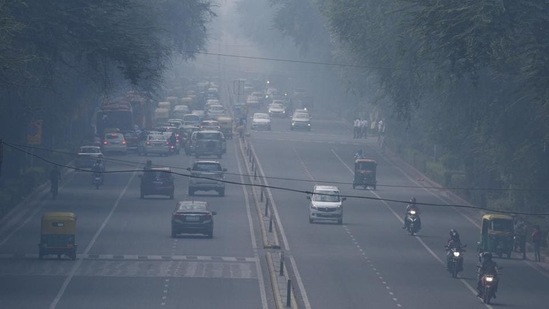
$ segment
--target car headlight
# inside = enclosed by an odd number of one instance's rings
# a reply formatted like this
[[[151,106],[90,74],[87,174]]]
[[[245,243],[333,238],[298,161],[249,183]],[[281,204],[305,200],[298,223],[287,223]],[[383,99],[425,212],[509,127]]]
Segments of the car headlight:
[[[487,282],[493,282],[494,278],[493,276],[486,276],[485,279]]]
[[[453,254],[454,257],[459,257],[460,256],[460,252],[458,251],[454,251]]]
[[[309,123],[306,124],[309,126],[311,126],[311,124]]]
[[[290,123],[292,124],[293,127],[295,124],[295,122]]]

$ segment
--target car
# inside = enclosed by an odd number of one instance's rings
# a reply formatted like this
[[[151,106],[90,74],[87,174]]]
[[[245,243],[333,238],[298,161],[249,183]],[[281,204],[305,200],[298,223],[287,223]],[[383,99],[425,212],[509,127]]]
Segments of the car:
[[[224,135],[221,131],[213,130],[200,130],[192,133],[189,144],[189,151],[186,151],[187,154],[194,155],[197,159],[201,156],[217,156],[217,158],[221,159],[222,155],[226,153],[226,140]]]
[[[91,168],[98,159],[103,159],[103,154],[99,146],[80,146],[77,156],[75,160],[75,164],[76,168]]]
[[[226,110],[225,109],[222,105],[218,104],[214,104],[209,106],[206,112],[208,117],[211,119],[216,119],[216,117],[220,116],[225,114]]]
[[[185,115],[185,114],[189,114],[191,112],[189,106],[180,104],[175,106],[171,114],[173,118],[174,117],[179,118]]]
[[[175,189],[174,182],[174,178],[172,174],[171,169],[167,167],[154,167],[144,170],[143,175],[140,175],[141,180],[140,189],[140,198],[142,199],[148,195],[163,195],[167,196],[171,199],[174,199],[174,193]]]
[[[279,103],[270,103],[268,107],[268,112],[271,117],[285,117],[286,115],[286,108],[283,104]]]
[[[126,145],[128,150],[137,150],[138,142],[138,133],[135,131],[128,131],[123,133],[127,144]]]
[[[164,155],[166,156],[170,154],[170,147],[167,136],[160,132],[149,132],[145,139],[139,142],[138,149],[138,155],[146,156],[150,154]]]
[[[216,130],[218,131],[222,128],[217,120],[208,119],[210,120],[203,120],[200,124],[199,126],[200,130]]]
[[[205,111],[203,110],[193,110],[191,114],[194,115],[198,116],[199,118],[199,122],[203,120],[205,117]]]
[[[214,217],[217,213],[208,209],[208,203],[204,201],[187,200],[189,201],[182,201],[178,202],[172,214],[171,221],[171,237],[176,237],[180,234],[204,234],[209,238],[213,238],[214,221]]]
[[[252,117],[251,129],[254,130],[259,130],[264,129],[270,131],[271,129],[271,120],[269,114],[265,113],[254,113]]]
[[[309,209],[309,223],[313,223],[315,221],[335,221],[339,224],[343,224],[343,211],[342,202],[346,200],[346,198],[340,196],[340,191],[337,186],[325,185],[316,185],[313,187],[312,196],[306,196],[310,200]]]
[[[187,114],[183,116],[183,125],[186,126],[194,126],[198,127],[198,124],[199,126],[201,120],[199,115],[191,114]]]
[[[291,121],[291,125],[290,129],[292,130],[299,129],[304,129],[310,131],[311,131],[311,118],[308,113],[301,111],[296,111],[292,116]]]
[[[106,133],[103,140],[102,145],[102,152],[105,153],[111,153],[116,152],[127,153],[127,143],[123,134],[121,133],[116,132],[112,132],[110,133]]]
[[[224,173],[228,170],[222,167],[220,161],[206,160],[198,160],[193,163],[192,167],[186,169],[190,172],[190,176],[188,188],[188,195],[193,196],[196,191],[216,191],[221,196],[225,196],[225,190]]]
[[[182,119],[177,119],[173,118],[175,119],[168,119],[167,123],[171,126],[173,126],[177,128],[178,129],[182,128],[184,125],[184,120]]]

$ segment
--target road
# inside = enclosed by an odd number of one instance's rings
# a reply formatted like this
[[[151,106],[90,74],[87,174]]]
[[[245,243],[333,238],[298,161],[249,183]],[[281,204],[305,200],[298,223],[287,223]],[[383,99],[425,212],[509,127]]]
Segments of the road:
[[[380,152],[373,136],[366,140],[353,140],[349,127],[342,121],[314,114],[313,132],[289,131],[289,119],[274,119],[272,132],[252,132],[248,140],[254,148],[260,173],[271,187],[272,205],[280,221],[281,247],[289,261],[295,286],[300,289],[302,308],[482,308],[487,307],[544,308],[549,301],[549,275],[518,259],[496,259],[504,267],[498,297],[491,306],[485,306],[474,296],[476,255],[474,248],[478,237],[480,213],[446,207],[422,207],[423,229],[416,238],[401,230],[404,204],[379,200],[379,198],[405,201],[414,196],[421,202],[443,204],[447,201],[442,193],[422,187],[422,182],[408,175]],[[225,198],[207,193],[194,198],[209,201],[212,209],[218,212],[213,239],[198,237],[171,238],[169,220],[176,202],[163,197],[139,199],[139,174],[145,158],[130,154],[126,156],[108,156],[108,170],[105,185],[95,191],[88,173],[76,172],[66,175],[57,201],[38,198],[16,209],[21,215],[4,222],[0,233],[0,308],[274,308],[273,294],[254,207],[246,186],[228,185]],[[78,257],[76,261],[51,257],[41,261],[36,257],[41,213],[54,210],[73,211],[78,215]],[[338,185],[347,197],[343,224],[308,224],[306,194],[276,188],[309,191],[315,183]],[[377,191],[352,189],[352,155],[361,148],[379,162]],[[465,270],[459,279],[452,279],[444,267],[444,246],[450,228],[456,228],[470,248],[465,257]],[[222,162],[228,170],[227,181],[245,182],[243,165],[238,159],[236,144],[231,141]],[[168,166],[178,173],[183,173],[193,159],[182,154],[168,157],[150,157],[156,165]],[[175,200],[186,199],[187,177],[177,175]]]
[[[485,306],[476,297],[476,245],[479,235],[480,212],[445,207],[421,206],[423,229],[415,238],[401,229],[405,204],[377,200],[382,199],[406,201],[415,196],[419,202],[443,204],[451,203],[441,193],[425,187],[421,181],[408,175],[384,156],[377,145],[375,136],[365,140],[353,140],[351,128],[341,121],[328,116],[313,114],[313,132],[289,131],[289,119],[273,119],[273,129],[269,132],[252,132],[250,139],[258,159],[259,166],[269,185],[275,188],[287,188],[293,190],[271,189],[273,208],[277,211],[281,222],[285,253],[295,261],[296,279],[304,288],[304,308],[469,308],[482,307],[545,308],[549,302],[549,296],[546,292],[549,285],[549,275],[519,259],[497,259],[498,264],[503,267],[499,293],[492,305]],[[348,198],[344,203],[344,224],[308,224],[308,201],[305,193],[297,193],[292,190],[311,191],[313,184],[336,184]],[[353,155],[360,148],[378,162],[378,187],[376,191],[352,189]],[[445,267],[445,244],[451,228],[459,230],[462,241],[470,247],[465,256],[465,270],[458,279],[452,279]]]
[[[217,211],[213,240],[198,236],[170,238],[170,218],[176,202],[187,198],[187,177],[176,175],[175,201],[164,197],[139,198],[139,175],[145,159],[134,154],[108,156],[105,183],[98,191],[91,185],[91,174],[83,172],[70,173],[64,177],[57,200],[39,199],[28,203],[17,210],[23,214],[12,228],[0,234],[0,308],[269,308],[272,304],[271,289],[265,287],[265,262],[258,254],[255,234],[260,234],[252,223],[253,216],[241,185],[228,185],[225,198],[212,193],[198,194],[194,199],[208,201],[212,210]],[[77,232],[78,258],[73,261],[52,256],[39,261],[37,255],[40,232],[40,215],[47,211],[71,211],[77,214]],[[154,165],[171,167],[174,172],[185,174],[193,159],[182,154],[168,157],[149,157]],[[227,180],[240,182],[242,172],[234,150],[234,144],[229,142],[227,155],[220,160],[228,170]]]

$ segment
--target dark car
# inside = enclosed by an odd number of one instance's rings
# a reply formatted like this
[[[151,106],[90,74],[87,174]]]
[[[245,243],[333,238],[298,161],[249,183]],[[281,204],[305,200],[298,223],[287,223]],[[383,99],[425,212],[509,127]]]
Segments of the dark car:
[[[129,131],[123,133],[126,141],[127,149],[130,150],[137,150],[138,145],[139,135],[136,131]]]
[[[174,179],[172,174],[170,168],[164,167],[159,167],[155,168],[151,168],[144,171],[143,175],[141,175],[140,198],[144,198],[146,195],[162,195],[169,196],[170,200],[174,198]]]
[[[179,201],[172,215],[171,224],[171,236],[175,237],[179,234],[185,233],[188,234],[205,234],[209,239],[213,237],[214,220],[213,217],[217,212],[208,210],[208,204],[204,201],[196,201]]]

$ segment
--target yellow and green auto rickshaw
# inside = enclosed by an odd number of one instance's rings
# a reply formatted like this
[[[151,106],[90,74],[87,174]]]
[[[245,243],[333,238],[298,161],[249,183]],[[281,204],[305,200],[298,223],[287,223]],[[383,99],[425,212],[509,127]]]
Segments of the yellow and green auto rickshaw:
[[[367,159],[356,159],[355,162],[354,169],[353,190],[357,187],[361,186],[366,189],[371,186],[376,191],[376,183],[377,185],[376,176],[377,163],[375,160]]]
[[[39,259],[42,259],[46,255],[55,255],[59,258],[64,255],[74,260],[76,259],[76,254],[77,246],[75,242],[76,218],[75,214],[71,212],[47,212],[42,215],[41,226],[41,237],[39,245]]]
[[[222,132],[226,139],[232,139],[233,137],[233,118],[228,116],[218,116],[217,118],[218,124],[219,122],[221,132]]]
[[[499,257],[505,256],[510,259],[513,247],[514,225],[514,220],[512,216],[501,214],[486,214],[482,216],[481,233],[480,241],[478,243],[478,248],[479,252],[489,252],[494,253]]]

